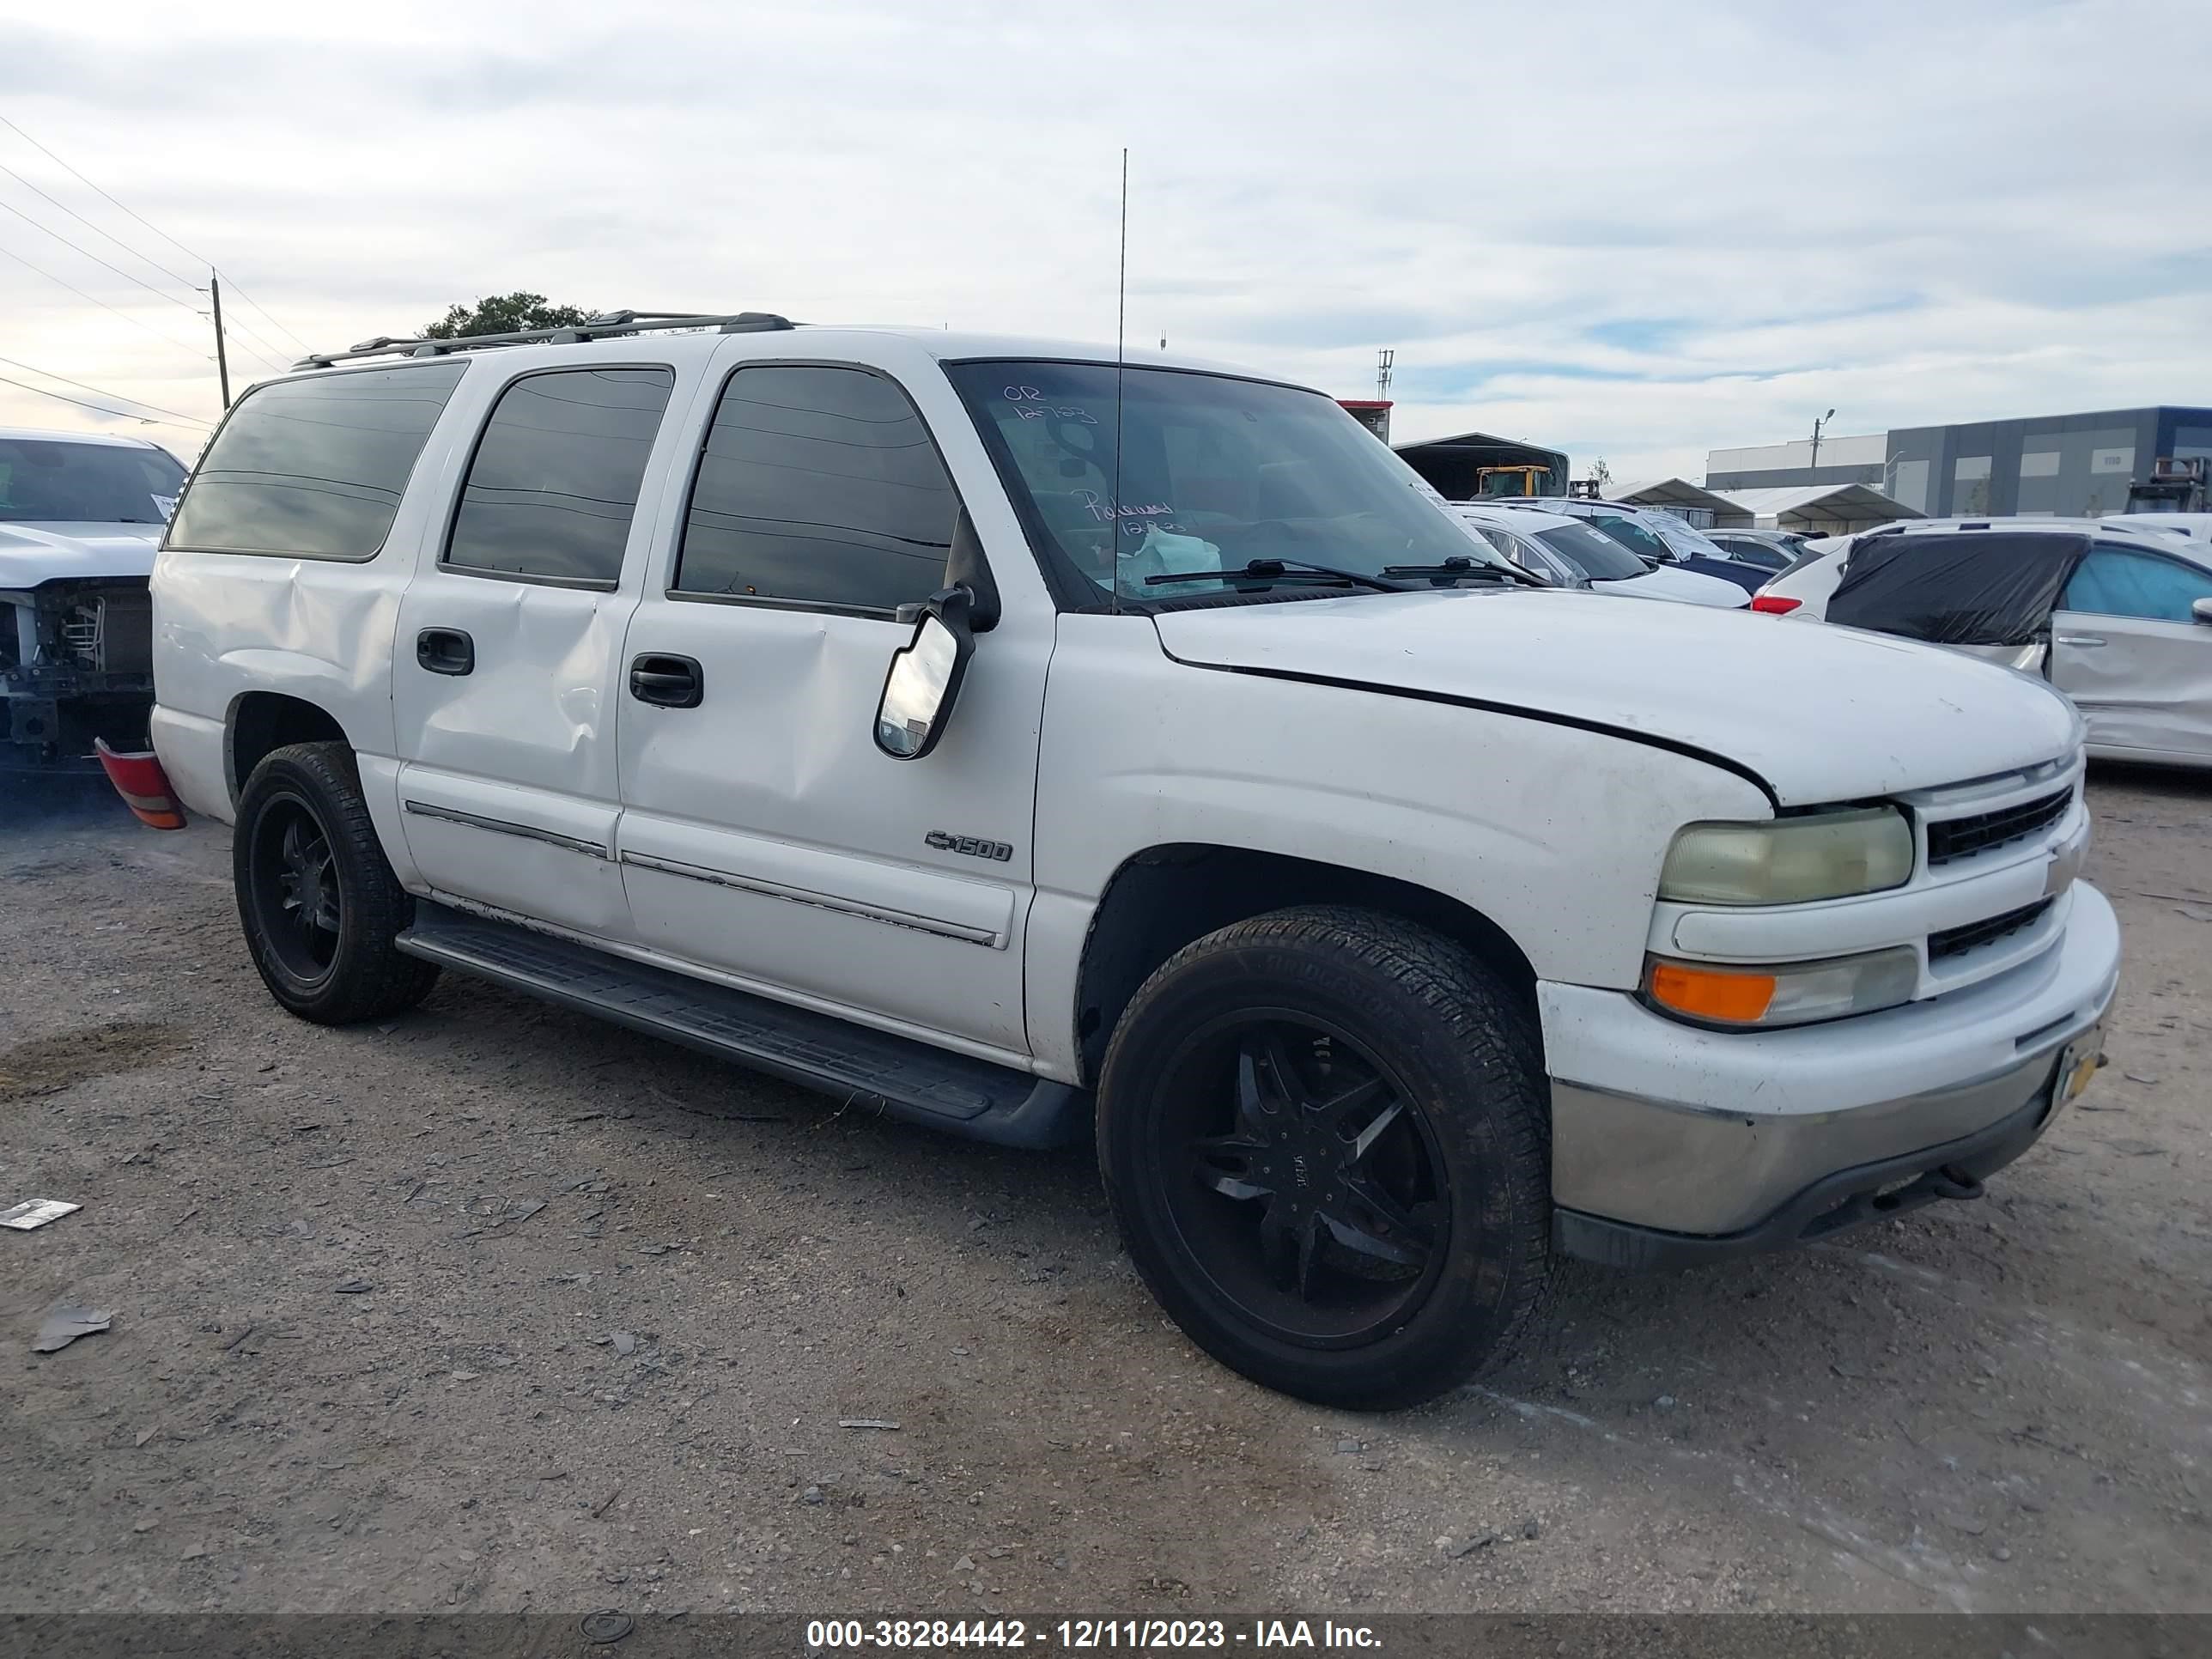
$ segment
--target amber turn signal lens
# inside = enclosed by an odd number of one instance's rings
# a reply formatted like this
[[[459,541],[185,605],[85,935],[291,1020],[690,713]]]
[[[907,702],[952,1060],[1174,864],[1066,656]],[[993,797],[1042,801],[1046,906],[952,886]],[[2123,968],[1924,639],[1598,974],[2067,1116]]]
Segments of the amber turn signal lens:
[[[1653,999],[1669,1009],[1695,1018],[1739,1024],[1755,1024],[1765,1016],[1778,985],[1775,975],[1712,969],[1668,962],[1655,962],[1651,966],[1648,989]]]

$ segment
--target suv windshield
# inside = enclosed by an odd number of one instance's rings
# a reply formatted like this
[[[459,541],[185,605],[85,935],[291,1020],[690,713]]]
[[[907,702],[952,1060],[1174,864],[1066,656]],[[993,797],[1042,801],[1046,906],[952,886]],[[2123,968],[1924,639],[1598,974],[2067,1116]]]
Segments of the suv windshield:
[[[1642,561],[1593,526],[1580,521],[1546,528],[1537,532],[1538,539],[1573,564],[1592,580],[1616,580],[1644,576],[1648,569]]]
[[[1655,510],[1648,514],[1646,523],[1680,557],[1702,557],[1724,559],[1728,556],[1717,544],[1686,520],[1675,514]]]
[[[1148,586],[1147,577],[1243,567],[1253,560],[1277,559],[1376,576],[1388,566],[1438,565],[1455,559],[1503,567],[1509,562],[1455,520],[1414,473],[1337,404],[1316,392],[1200,373],[1070,362],[997,360],[946,365],[1030,527],[1084,602],[1147,603],[1250,587],[1250,582],[1192,580]],[[1313,592],[1309,581],[1289,579],[1273,593]]]
[[[0,522],[164,523],[173,512],[184,475],[183,467],[165,452],[151,448],[42,440],[0,439]]]

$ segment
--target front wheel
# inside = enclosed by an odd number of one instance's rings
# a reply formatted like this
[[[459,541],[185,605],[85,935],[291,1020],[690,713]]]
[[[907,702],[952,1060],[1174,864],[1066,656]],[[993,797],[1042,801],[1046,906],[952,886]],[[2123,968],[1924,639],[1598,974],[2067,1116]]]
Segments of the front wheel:
[[[273,997],[289,1012],[320,1024],[340,1024],[388,1015],[419,1003],[437,979],[437,967],[399,952],[394,940],[413,921],[413,901],[400,885],[379,842],[362,794],[354,757],[343,743],[324,742],[292,744],[273,750],[255,768],[240,798],[234,838],[234,877],[242,927],[257,969]]]
[[[1194,1342],[1263,1385],[1328,1406],[1386,1409],[1425,1400],[1512,1355],[1536,1321],[1547,1287],[1550,1209],[1547,1101],[1532,1015],[1497,975],[1464,948],[1412,925],[1360,909],[1320,907],[1280,911],[1210,933],[1171,957],[1142,986],[1115,1032],[1100,1083],[1097,1133],[1107,1189],[1133,1263],[1164,1307]]]

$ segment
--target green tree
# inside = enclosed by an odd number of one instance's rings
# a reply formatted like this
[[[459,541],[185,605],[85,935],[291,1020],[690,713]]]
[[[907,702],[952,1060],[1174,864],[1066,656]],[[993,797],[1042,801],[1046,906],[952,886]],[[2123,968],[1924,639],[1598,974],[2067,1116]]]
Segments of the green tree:
[[[421,338],[459,338],[576,325],[596,313],[573,306],[550,304],[544,295],[519,290],[508,294],[480,298],[472,307],[457,304],[450,307],[443,319],[422,328]]]

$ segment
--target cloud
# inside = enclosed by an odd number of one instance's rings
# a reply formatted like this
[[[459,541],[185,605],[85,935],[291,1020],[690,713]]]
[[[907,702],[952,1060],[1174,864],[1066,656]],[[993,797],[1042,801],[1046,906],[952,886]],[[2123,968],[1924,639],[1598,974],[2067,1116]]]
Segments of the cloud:
[[[1376,349],[1395,348],[1401,436],[1480,428],[1608,458],[1616,475],[1701,472],[1706,448],[1796,437],[1832,404],[1838,430],[2212,397],[2212,230],[2173,181],[2212,137],[2212,43],[2147,0],[1964,0],[1942,7],[1865,0],[1850,21],[1749,0],[1570,5],[1543,27],[1575,50],[1530,60],[1523,12],[1437,0],[1350,9],[1317,0],[1135,1],[1071,15],[969,0],[720,5],[441,4],[385,0],[324,12],[255,0],[199,9],[114,0],[12,27],[10,117],[196,250],[313,346],[411,330],[455,301],[520,286],[586,304],[727,308],[1110,339],[1117,309],[1120,148],[1130,147],[1127,333],[1358,396],[1372,391]],[[12,356],[173,409],[214,411],[196,295],[168,305],[1,215],[0,242],[132,314],[126,322],[0,258]],[[0,161],[184,272],[182,258],[0,129]],[[289,337],[240,302],[242,374],[291,353]],[[0,421],[70,426],[94,417],[0,386]],[[0,197],[143,275],[141,268],[0,176]]]

